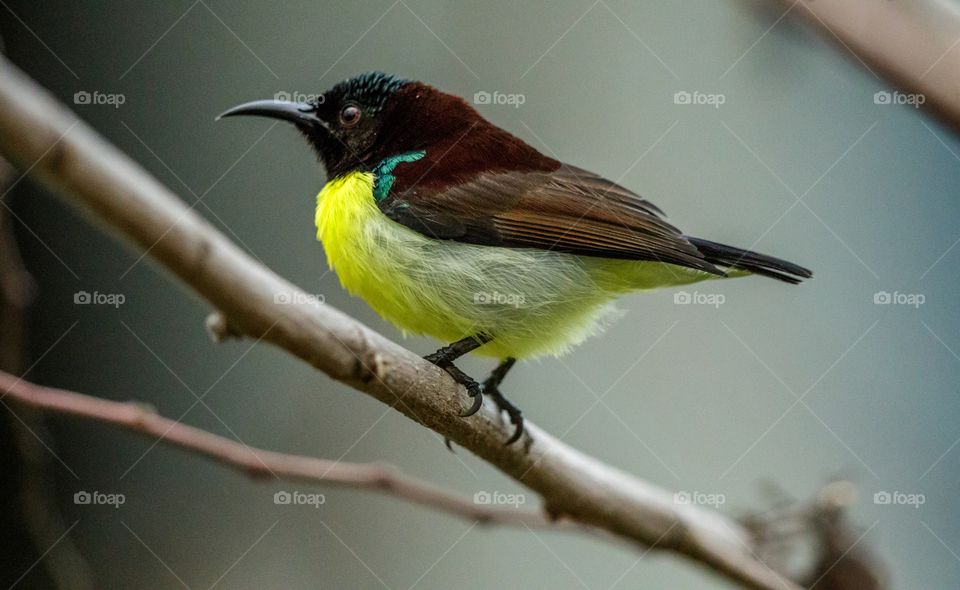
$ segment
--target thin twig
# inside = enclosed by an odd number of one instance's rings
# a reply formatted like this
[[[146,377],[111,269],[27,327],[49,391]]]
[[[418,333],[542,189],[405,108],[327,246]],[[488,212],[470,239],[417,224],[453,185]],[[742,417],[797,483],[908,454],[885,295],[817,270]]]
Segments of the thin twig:
[[[372,490],[484,524],[492,524],[539,528],[553,527],[574,528],[570,525],[549,519],[543,512],[499,508],[478,504],[445,491],[425,481],[403,474],[391,465],[347,463],[257,449],[159,415],[143,404],[117,402],[64,390],[39,386],[0,371],[0,399],[11,399],[23,405],[43,411],[75,416],[113,425],[194,452],[241,471],[253,478],[293,481]]]

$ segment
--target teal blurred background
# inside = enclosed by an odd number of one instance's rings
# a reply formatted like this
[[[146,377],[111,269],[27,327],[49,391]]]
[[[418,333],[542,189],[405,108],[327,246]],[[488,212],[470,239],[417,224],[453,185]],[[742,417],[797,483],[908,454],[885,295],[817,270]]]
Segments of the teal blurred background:
[[[960,448],[958,261],[960,144],[953,133],[912,107],[875,104],[874,93],[895,89],[789,16],[778,3],[702,0],[675,3],[591,1],[450,3],[437,0],[261,3],[190,0],[163,2],[12,2],[0,9],[0,29],[9,57],[265,265],[393,339],[401,336],[360,301],[342,291],[314,237],[313,204],[324,174],[293,129],[263,121],[213,121],[229,106],[282,92],[315,94],[356,73],[376,69],[426,81],[470,99],[478,92],[521,94],[523,105],[477,105],[482,114],[550,155],[608,176],[649,198],[687,233],[757,249],[810,266],[816,279],[795,288],[759,278],[698,285],[698,294],[723,294],[721,306],[675,304],[672,290],[635,295],[620,302],[627,314],[606,333],[565,358],[520,364],[503,388],[531,419],[580,450],[672,490],[724,494],[723,512],[738,514],[764,507],[760,483],[771,480],[802,499],[839,474],[853,479],[862,490],[854,520],[891,568],[897,588],[955,588],[960,575]],[[97,424],[53,417],[45,441],[56,454],[57,495],[74,539],[91,566],[98,587],[447,588],[731,588],[709,573],[656,551],[643,558],[629,548],[558,533],[487,529],[371,493],[327,489],[320,508],[274,505],[276,490],[318,491],[305,486],[255,482],[206,460]],[[244,342],[211,346],[202,326],[209,307],[63,202],[23,181],[13,192],[18,238],[40,287],[32,335],[32,380],[114,399],[144,401],[166,416],[258,447],[348,461],[384,461],[468,496],[480,491],[522,493],[522,488],[464,451],[450,455],[436,435],[268,346]],[[121,508],[74,505],[77,490],[126,494]],[[922,507],[875,504],[875,492],[923,493]],[[121,307],[73,304],[78,291],[123,294]],[[124,95],[123,105],[73,104],[77,92]],[[722,106],[675,104],[677,92],[723,95]],[[874,304],[881,292],[924,295],[921,306]],[[44,587],[43,568],[35,568],[17,587]],[[405,345],[426,354],[438,344],[410,338]],[[490,363],[471,359],[463,367],[480,375]]]

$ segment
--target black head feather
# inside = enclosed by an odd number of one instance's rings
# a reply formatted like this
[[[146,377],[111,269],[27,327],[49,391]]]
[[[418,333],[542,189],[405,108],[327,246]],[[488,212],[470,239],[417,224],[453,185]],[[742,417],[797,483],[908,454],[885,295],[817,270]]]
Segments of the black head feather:
[[[341,82],[336,85],[324,94],[324,98],[336,101],[351,100],[361,104],[373,111],[381,110],[389,99],[403,86],[410,81],[393,75],[375,71],[359,75]]]

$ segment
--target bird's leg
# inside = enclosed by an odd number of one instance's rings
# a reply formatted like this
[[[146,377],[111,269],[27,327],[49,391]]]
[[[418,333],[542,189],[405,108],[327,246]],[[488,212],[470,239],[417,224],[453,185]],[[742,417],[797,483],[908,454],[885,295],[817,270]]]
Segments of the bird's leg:
[[[424,357],[428,361],[443,369],[458,383],[464,386],[469,394],[473,399],[473,403],[471,407],[459,415],[465,418],[476,413],[482,405],[482,391],[478,382],[470,377],[453,364],[455,360],[492,340],[490,336],[483,333],[466,337],[440,349],[433,353]]]
[[[510,418],[511,423],[515,425],[515,431],[511,438],[506,441],[506,445],[512,444],[521,438],[524,430],[524,421],[520,410],[508,400],[504,396],[500,391],[499,387],[508,372],[516,362],[516,358],[507,358],[498,365],[484,382],[482,386],[482,390],[483,394],[491,396],[499,408],[507,413]]]

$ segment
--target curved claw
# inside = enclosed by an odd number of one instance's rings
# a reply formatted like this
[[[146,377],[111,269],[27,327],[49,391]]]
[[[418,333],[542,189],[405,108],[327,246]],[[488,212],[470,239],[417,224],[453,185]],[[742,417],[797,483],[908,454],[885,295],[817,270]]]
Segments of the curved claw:
[[[483,387],[483,392],[491,397],[497,405],[500,411],[506,412],[510,419],[510,422],[515,425],[515,431],[511,436],[503,445],[508,446],[516,442],[523,436],[524,430],[524,420],[521,412],[517,407],[507,400],[499,389],[495,380],[491,377],[484,382]]]
[[[446,447],[450,452],[455,454],[455,452],[452,446],[452,441],[448,438],[444,437],[444,443]]]
[[[463,411],[458,415],[461,417],[468,417],[473,415],[477,413],[482,406],[483,400],[481,393],[478,391],[471,391],[470,394],[473,398],[473,403],[471,407],[465,411]]]
[[[524,422],[522,417],[518,415],[515,417],[511,417],[511,422],[515,424],[516,428],[514,433],[504,444],[504,446],[508,446],[514,443],[519,440],[522,436],[524,432]]]

